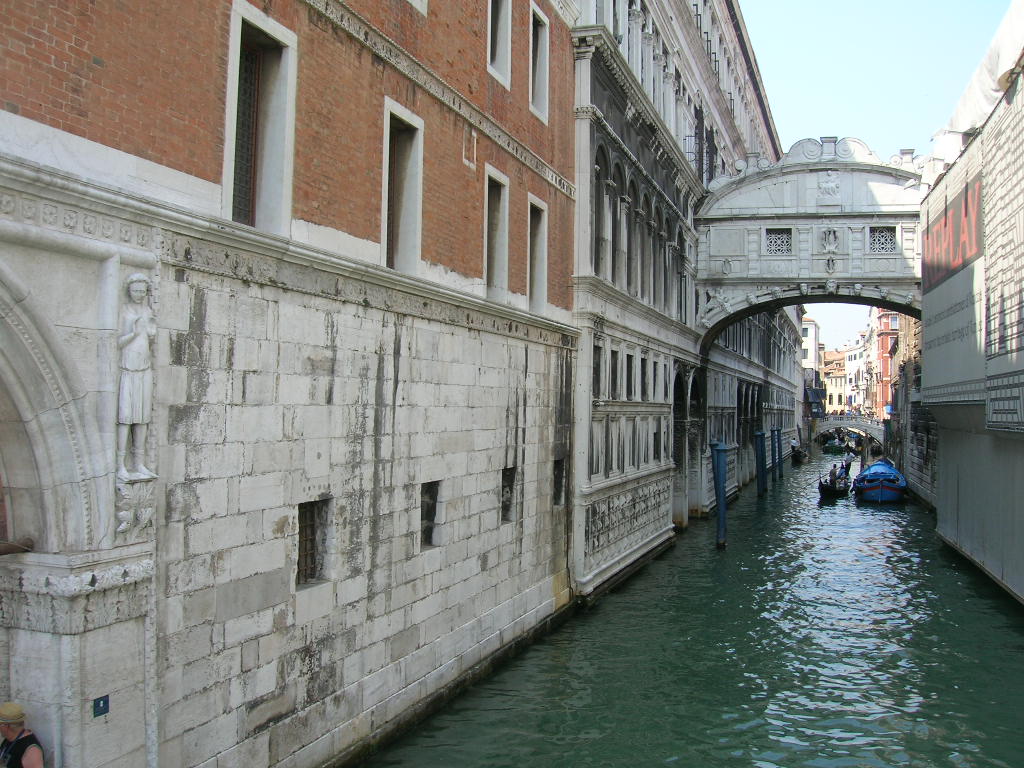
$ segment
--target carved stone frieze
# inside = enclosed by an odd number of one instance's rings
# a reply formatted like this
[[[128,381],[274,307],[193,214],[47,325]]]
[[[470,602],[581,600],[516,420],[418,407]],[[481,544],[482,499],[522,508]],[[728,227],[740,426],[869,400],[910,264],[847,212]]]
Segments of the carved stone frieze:
[[[11,188],[0,189],[0,217],[16,223],[34,225],[57,232],[79,236],[94,241],[105,241],[113,244],[146,250],[152,247],[154,234],[152,226],[143,224],[57,200],[45,200],[26,192]]]
[[[163,258],[168,267],[180,267],[335,299],[364,306],[486,332],[524,339],[553,346],[575,348],[576,336],[565,329],[545,326],[477,299],[430,291],[420,282],[359,264],[317,263],[316,254],[310,253],[308,261],[284,261],[276,251],[251,249],[187,238],[170,231],[160,232]]]

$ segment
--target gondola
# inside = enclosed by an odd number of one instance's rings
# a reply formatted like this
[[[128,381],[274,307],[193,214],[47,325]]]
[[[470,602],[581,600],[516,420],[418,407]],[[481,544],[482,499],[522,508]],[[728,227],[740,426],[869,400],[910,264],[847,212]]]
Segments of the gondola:
[[[903,501],[906,497],[908,489],[906,478],[897,470],[891,461],[883,458],[873,463],[861,471],[853,482],[853,491],[858,500],[867,502],[888,503]]]
[[[820,478],[818,483],[819,495],[823,498],[837,498],[846,496],[849,492],[850,486],[849,478],[843,477],[836,480],[834,484]]]
[[[791,457],[792,464],[795,466],[805,463],[809,460],[809,454],[801,448],[796,448],[792,450]]]

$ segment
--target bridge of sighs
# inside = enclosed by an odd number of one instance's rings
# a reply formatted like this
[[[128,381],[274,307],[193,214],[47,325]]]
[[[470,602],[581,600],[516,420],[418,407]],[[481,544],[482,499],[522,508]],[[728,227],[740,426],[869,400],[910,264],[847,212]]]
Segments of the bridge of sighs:
[[[859,139],[826,137],[799,141],[776,164],[752,155],[737,164],[738,175],[716,178],[695,218],[700,234],[696,275],[702,298],[699,324],[704,334],[702,349],[705,354],[719,330],[743,317],[793,304],[832,302],[875,305],[916,317],[921,316],[919,206],[924,194],[919,170],[909,149],[885,164]]]

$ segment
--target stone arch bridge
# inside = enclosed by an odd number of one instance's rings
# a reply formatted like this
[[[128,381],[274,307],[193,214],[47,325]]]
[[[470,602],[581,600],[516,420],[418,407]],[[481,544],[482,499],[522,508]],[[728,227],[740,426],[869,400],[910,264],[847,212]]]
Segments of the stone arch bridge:
[[[840,427],[872,438],[880,444],[883,443],[884,433],[884,422],[880,419],[876,419],[859,416],[830,416],[814,420],[810,435],[813,440],[824,433]]]
[[[874,305],[920,318],[921,276],[919,208],[923,195],[919,165],[909,150],[884,164],[862,141],[851,138],[826,137],[799,141],[774,165],[754,154],[737,163],[737,175],[715,179],[695,216],[699,238],[696,276],[700,297],[698,322],[703,334],[701,349],[705,354],[720,330],[743,317],[789,305],[834,302]]]

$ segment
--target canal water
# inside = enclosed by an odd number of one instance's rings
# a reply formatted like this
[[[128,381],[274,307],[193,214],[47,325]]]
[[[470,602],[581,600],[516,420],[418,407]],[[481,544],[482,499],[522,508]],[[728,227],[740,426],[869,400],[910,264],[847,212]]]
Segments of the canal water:
[[[858,505],[852,498],[820,503],[816,486],[818,472],[832,465],[828,456],[787,472],[760,500],[752,483],[728,509],[728,548],[715,550],[715,520],[694,521],[672,549],[606,597],[521,654],[366,764],[370,766],[498,768],[655,766],[787,768],[1024,766],[1024,609],[936,538],[934,515],[910,503],[888,506]]]

